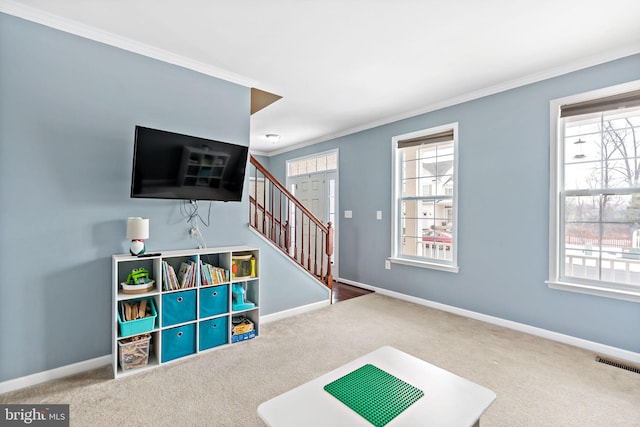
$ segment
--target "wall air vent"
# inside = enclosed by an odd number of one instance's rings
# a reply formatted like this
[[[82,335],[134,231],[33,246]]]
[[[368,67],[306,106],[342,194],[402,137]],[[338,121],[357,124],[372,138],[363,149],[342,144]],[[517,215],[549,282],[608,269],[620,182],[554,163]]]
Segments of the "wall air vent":
[[[640,367],[629,363],[615,360],[598,356],[596,356],[596,362],[602,363],[633,372],[640,374]]]

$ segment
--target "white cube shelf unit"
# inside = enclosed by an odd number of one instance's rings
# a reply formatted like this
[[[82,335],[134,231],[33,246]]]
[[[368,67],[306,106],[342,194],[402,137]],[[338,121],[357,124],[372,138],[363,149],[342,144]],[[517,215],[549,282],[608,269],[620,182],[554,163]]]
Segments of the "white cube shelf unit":
[[[235,345],[259,335],[259,249],[246,246],[228,247],[167,251],[155,255],[143,257],[122,254],[112,256],[112,361],[114,378],[141,372],[169,362],[228,345]],[[145,269],[154,285],[138,294],[134,289],[123,289],[130,273],[139,269]],[[143,299],[152,315],[129,321],[122,319],[126,305],[138,307]],[[172,268],[178,278],[181,268],[193,262],[194,275],[180,284],[171,280],[167,273]],[[233,322],[244,318],[248,320],[243,333],[233,334]],[[132,337],[141,338],[132,342]],[[151,337],[150,341],[144,340],[147,336]]]

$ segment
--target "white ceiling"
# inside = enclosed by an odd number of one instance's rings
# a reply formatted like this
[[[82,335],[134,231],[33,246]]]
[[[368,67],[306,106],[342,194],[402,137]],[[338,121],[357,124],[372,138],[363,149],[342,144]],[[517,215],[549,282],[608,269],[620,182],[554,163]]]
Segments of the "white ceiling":
[[[640,52],[640,1],[636,0],[439,0],[180,0],[0,0],[0,10],[18,16],[185,66],[241,84],[277,94],[284,98],[251,116],[251,147],[255,152],[275,153],[375,126],[453,103],[632,54]],[[266,133],[279,133],[282,137],[276,145],[265,140]]]

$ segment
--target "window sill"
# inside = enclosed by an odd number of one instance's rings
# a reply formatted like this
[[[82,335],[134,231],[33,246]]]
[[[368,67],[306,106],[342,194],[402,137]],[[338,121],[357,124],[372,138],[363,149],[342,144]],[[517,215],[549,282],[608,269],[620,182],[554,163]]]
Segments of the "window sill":
[[[546,281],[547,286],[551,289],[555,289],[560,290],[604,297],[634,302],[640,302],[640,290],[622,289],[609,288],[590,285],[567,282],[555,281]]]
[[[457,266],[434,263],[426,261],[420,261],[408,259],[400,258],[388,258],[390,262],[398,264],[406,265],[415,267],[431,269],[449,272],[455,273],[459,273],[459,267]]]

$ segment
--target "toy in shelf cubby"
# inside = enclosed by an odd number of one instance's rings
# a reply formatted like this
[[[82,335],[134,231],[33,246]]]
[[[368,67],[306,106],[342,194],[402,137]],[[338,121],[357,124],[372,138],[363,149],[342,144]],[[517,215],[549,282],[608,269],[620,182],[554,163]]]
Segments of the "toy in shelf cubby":
[[[247,290],[247,283],[240,282],[232,284],[232,307],[234,311],[239,311],[251,309],[255,307],[254,303],[245,299],[245,297]]]
[[[232,274],[232,279],[242,280],[249,278],[256,277],[256,259],[253,253],[240,253],[232,255],[232,264],[231,268]]]
[[[141,267],[139,268],[134,268],[128,276],[126,281],[121,283],[122,292],[126,294],[137,294],[147,292],[151,290],[154,287],[155,281],[149,278],[149,274],[147,269]]]

